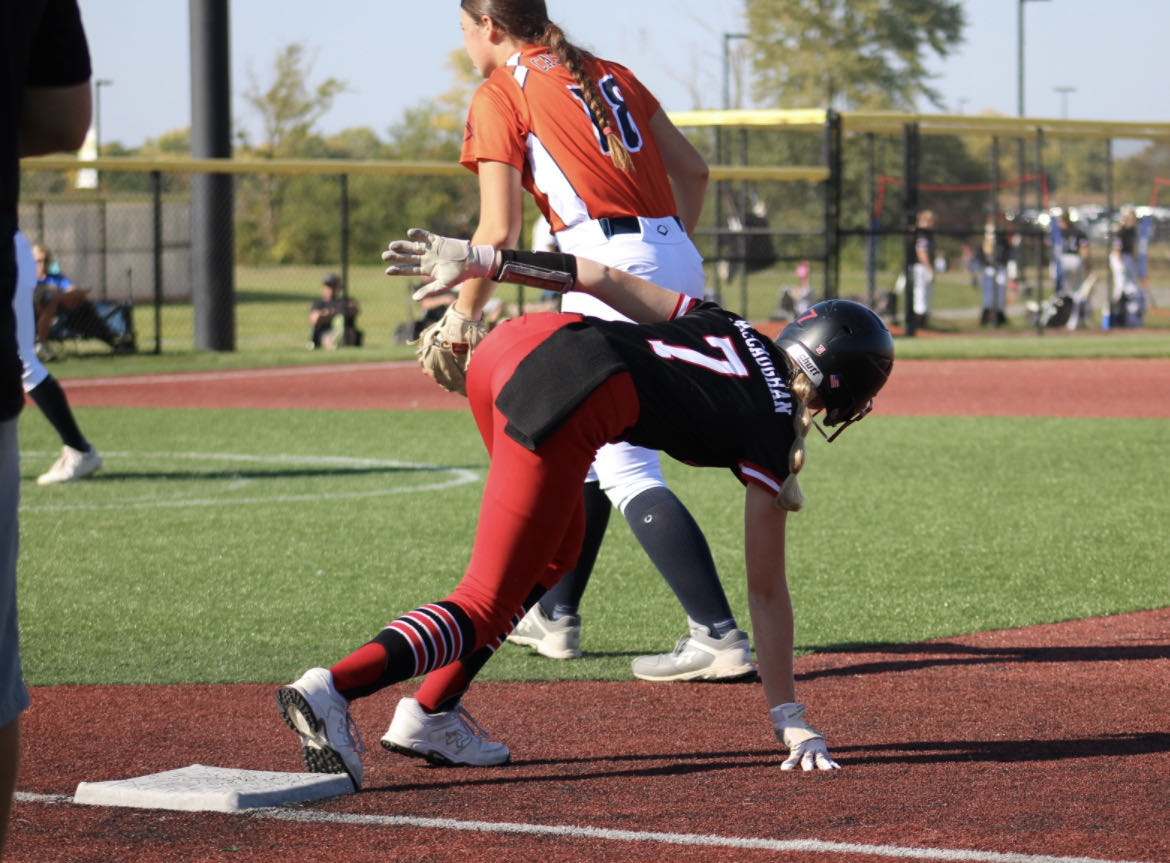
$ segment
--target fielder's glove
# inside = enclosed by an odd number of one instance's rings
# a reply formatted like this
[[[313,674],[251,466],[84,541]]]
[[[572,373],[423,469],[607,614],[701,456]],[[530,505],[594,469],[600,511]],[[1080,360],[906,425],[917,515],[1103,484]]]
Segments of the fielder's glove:
[[[781,770],[793,770],[798,764],[804,771],[819,770],[838,770],[840,765],[830,757],[823,734],[804,722],[805,705],[801,703],[784,703],[770,710],[777,739],[790,750],[789,756],[781,765]]]
[[[421,369],[445,389],[466,395],[466,372],[473,350],[486,334],[486,330],[481,321],[470,321],[451,305],[441,319],[427,327],[420,334],[416,351]]]
[[[487,245],[473,246],[467,241],[437,235],[422,229],[413,228],[408,231],[408,239],[393,241],[381,256],[383,261],[394,264],[385,271],[390,276],[429,276],[432,280],[414,292],[411,299],[418,301],[430,295],[445,292],[467,279],[488,277],[492,271],[495,254],[494,248]]]

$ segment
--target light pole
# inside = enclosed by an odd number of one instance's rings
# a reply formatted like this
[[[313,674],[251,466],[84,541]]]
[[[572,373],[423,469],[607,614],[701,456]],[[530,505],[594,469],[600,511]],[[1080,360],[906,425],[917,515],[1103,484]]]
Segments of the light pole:
[[[730,109],[730,41],[749,38],[749,34],[741,33],[723,33],[722,66],[722,106],[724,110]]]
[[[1077,88],[1070,86],[1057,86],[1052,89],[1061,95],[1061,115],[1063,119],[1068,119],[1068,94],[1076,92]]]
[[[100,157],[101,153],[101,87],[113,85],[114,81],[110,79],[97,79],[94,81],[95,97],[95,110],[94,117],[95,143],[96,155]]]
[[[1018,66],[1018,81],[1017,104],[1018,116],[1022,118],[1025,114],[1025,77],[1024,70],[1025,66],[1024,35],[1024,7],[1026,2],[1042,2],[1042,0],[1018,0],[1017,32]],[[1018,204],[1017,215],[1022,218],[1024,207],[1024,189],[1023,180],[1025,164],[1025,143],[1021,127],[1021,133],[1017,141],[1017,177],[1019,181],[1018,190]],[[1039,294],[1034,298],[1039,302]],[[1023,223],[1021,218],[1021,227]]]
[[[94,119],[95,157],[100,158],[101,154],[101,88],[115,83],[110,79],[94,79]],[[100,203],[101,223],[101,296],[103,300],[107,297],[108,286],[107,253],[108,243],[106,231],[106,214],[104,198]],[[100,189],[101,179],[101,170],[94,170],[94,187],[95,191]]]
[[[730,109],[730,42],[735,39],[749,39],[749,33],[724,33],[722,41],[722,97],[721,108],[726,111]],[[725,223],[723,201],[725,190],[725,181],[719,180],[716,184],[715,207],[716,257],[721,263],[725,254]],[[723,164],[731,147],[725,147],[725,130],[722,124],[716,127],[716,163]],[[719,265],[715,267],[716,279],[716,294],[722,302],[722,289]]]
[[[1025,79],[1024,70],[1025,64],[1024,59],[1025,55],[1024,50],[1025,39],[1024,34],[1024,7],[1027,2],[1047,2],[1047,0],[1018,0],[1018,37],[1017,41],[1018,55],[1018,89],[1017,98],[1018,116],[1023,117],[1025,113],[1024,83]]]

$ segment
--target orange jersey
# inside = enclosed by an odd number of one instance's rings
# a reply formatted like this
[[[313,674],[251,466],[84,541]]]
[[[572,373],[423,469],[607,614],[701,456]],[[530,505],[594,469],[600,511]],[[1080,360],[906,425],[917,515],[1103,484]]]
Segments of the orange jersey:
[[[592,219],[631,216],[658,218],[676,215],[676,206],[666,170],[650,127],[650,118],[661,108],[658,102],[627,68],[596,58],[585,65],[613,112],[602,121],[621,136],[631,155],[636,170],[628,174],[614,165],[601,129],[592,121],[575,80],[546,47],[530,45],[492,73],[474,94],[467,119],[460,163],[476,172],[481,161],[504,162],[521,171],[523,188],[530,192],[555,232]]]

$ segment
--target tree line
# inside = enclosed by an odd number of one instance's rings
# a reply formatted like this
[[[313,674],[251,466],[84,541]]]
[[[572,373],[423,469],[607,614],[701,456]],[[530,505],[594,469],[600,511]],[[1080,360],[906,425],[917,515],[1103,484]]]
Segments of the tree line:
[[[948,56],[961,46],[966,22],[961,2],[946,0],[744,0],[744,19],[750,36],[737,46],[735,71],[742,95],[755,108],[830,108],[840,111],[915,111],[921,103],[941,108],[940,96],[930,85],[927,61]],[[295,42],[280,50],[264,82],[251,78],[244,98],[261,131],[257,141],[241,130],[236,137],[235,154],[240,159],[317,159],[458,162],[467,103],[479,80],[462,49],[449,55],[453,86],[438,99],[412,107],[382,135],[366,126],[327,136],[315,128],[349,84],[331,77],[314,81],[315,56],[308,46]],[[319,264],[337,260],[340,190],[336,176],[256,175],[235,178],[235,243],[239,262]],[[462,177],[380,177],[353,175],[347,181],[350,257],[375,262],[387,239],[416,224],[454,235],[470,235],[478,218],[478,195],[472,174]],[[921,141],[920,184],[973,185],[1020,176],[1015,141],[999,143],[997,164],[992,168],[992,142],[989,138],[928,136]],[[758,165],[810,165],[824,163],[821,135],[762,129],[724,130],[720,147],[713,130],[696,130],[691,139],[712,164],[720,154],[726,163]],[[723,193],[723,213],[754,205],[778,231],[814,228],[823,222],[821,192],[808,184],[772,183],[711,185],[703,223],[713,228],[713,195]],[[1106,154],[1101,140],[1063,140],[1046,145],[1045,167],[1052,204],[1101,201],[1106,191]],[[1149,196],[1152,177],[1170,175],[1170,144],[1155,142],[1113,164],[1113,194],[1115,201],[1141,201]],[[847,140],[843,162],[842,224],[861,231],[869,225],[869,170],[862,141]],[[920,205],[933,208],[941,225],[981,227],[989,196],[985,191],[962,194],[919,195]],[[189,156],[190,130],[182,128],[130,148],[118,142],[103,143],[101,156]],[[149,195],[150,176],[106,171],[101,194],[113,198]],[[873,163],[879,175],[901,176],[901,140],[878,138]],[[70,195],[66,177],[38,174],[28,179],[25,195]],[[189,191],[187,175],[165,174],[163,194],[180,198]],[[899,199],[886,200],[884,224],[903,225]],[[713,238],[700,238],[700,248],[709,258],[716,252]],[[1015,193],[1002,194],[1004,209],[1014,208]]]

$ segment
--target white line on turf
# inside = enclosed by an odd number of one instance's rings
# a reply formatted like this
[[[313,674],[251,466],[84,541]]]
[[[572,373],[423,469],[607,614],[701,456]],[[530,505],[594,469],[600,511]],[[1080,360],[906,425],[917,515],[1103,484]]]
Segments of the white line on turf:
[[[168,497],[157,494],[139,497],[123,497],[107,503],[77,502],[73,503],[21,504],[21,512],[68,511],[92,511],[141,507],[153,508],[267,504],[369,498],[416,492],[441,490],[471,483],[479,480],[479,473],[471,469],[387,459],[321,455],[214,453],[186,452],[102,452],[109,473],[109,459],[132,458],[138,466],[156,461],[164,463],[186,460],[220,463],[244,463],[326,467],[338,470],[379,468],[442,475],[447,478],[420,484],[401,484],[372,489],[339,490],[298,494],[278,494],[256,497],[234,497],[221,494],[215,497],[183,497],[182,480],[176,479]],[[21,454],[23,458],[49,457],[57,453],[25,452]],[[251,483],[240,483],[231,490]],[[235,482],[229,477],[224,477],[225,482]]]
[[[885,858],[947,861],[951,863],[1118,863],[1145,863],[1149,862],[1078,856],[1060,856],[1019,853],[837,842],[814,839],[770,839],[698,834],[620,830],[573,825],[547,825],[510,822],[468,821],[429,817],[362,815],[296,809],[247,809],[240,813],[247,817],[306,823],[328,823],[383,827],[407,827],[439,830],[556,837],[596,841],[633,842],[782,852],[869,855]],[[74,799],[67,795],[50,795],[16,792],[15,798],[19,803],[70,804]]]
[[[326,374],[330,375],[354,371],[371,371],[418,366],[415,361],[394,361],[394,362],[323,365],[313,365],[298,367],[223,370],[212,372],[195,372],[95,378],[70,378],[62,382],[68,390],[133,385],[154,385],[180,382],[234,380],[253,378],[266,378]]]

